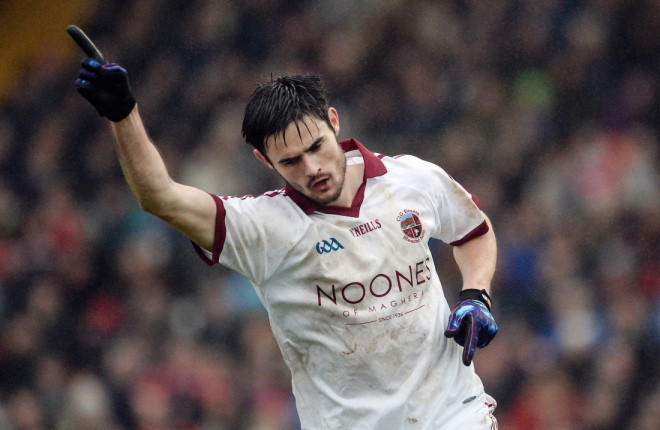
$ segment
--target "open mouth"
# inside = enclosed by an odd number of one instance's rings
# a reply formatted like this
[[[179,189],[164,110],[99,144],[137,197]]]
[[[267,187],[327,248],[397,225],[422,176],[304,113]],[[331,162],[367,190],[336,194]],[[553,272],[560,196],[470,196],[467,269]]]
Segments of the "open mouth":
[[[324,191],[330,188],[329,180],[329,177],[326,177],[315,181],[312,185],[313,188],[319,191]]]

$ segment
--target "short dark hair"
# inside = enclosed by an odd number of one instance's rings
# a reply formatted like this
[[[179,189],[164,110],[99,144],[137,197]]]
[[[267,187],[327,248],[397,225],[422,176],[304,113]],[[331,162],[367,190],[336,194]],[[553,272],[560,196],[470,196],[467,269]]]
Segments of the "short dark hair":
[[[271,78],[269,82],[260,83],[249,98],[245,110],[245,114],[242,126],[242,134],[246,141],[265,156],[265,149],[266,141],[269,137],[283,135],[288,125],[294,122],[300,136],[300,129],[297,123],[306,116],[315,116],[325,121],[333,131],[334,129],[330,122],[328,111],[329,107],[321,78],[317,74],[312,75],[303,75],[283,76],[275,79]]]

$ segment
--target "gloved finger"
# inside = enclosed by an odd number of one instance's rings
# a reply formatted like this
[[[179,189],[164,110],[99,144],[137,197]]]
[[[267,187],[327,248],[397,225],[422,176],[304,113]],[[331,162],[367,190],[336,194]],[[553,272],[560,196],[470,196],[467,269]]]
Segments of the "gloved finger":
[[[489,344],[491,339],[486,332],[487,331],[487,327],[483,327],[482,326],[481,331],[477,345],[477,348],[483,348]]]
[[[76,82],[76,89],[79,94],[84,98],[90,101],[94,99],[98,95],[99,91],[97,87],[89,81],[79,79]]]
[[[498,331],[498,327],[495,325],[490,325],[487,327],[483,328],[483,330],[481,330],[486,332],[482,335],[482,340],[478,346],[478,348],[483,348],[489,344],[494,338]]]
[[[81,65],[83,68],[95,73],[100,74],[100,73],[102,69],[102,64],[90,58],[85,58],[81,61]]]
[[[445,331],[445,337],[455,337],[458,333],[459,330],[461,326],[461,318],[455,318],[457,319],[453,319],[449,320],[449,325],[447,325],[447,329]]]
[[[471,364],[479,337],[479,333],[480,331],[475,319],[470,316],[470,320],[467,326],[466,340],[466,344],[464,346],[463,357],[463,362],[467,367]]]
[[[455,319],[454,323],[459,326],[455,329],[445,331],[445,337],[453,338],[456,343],[462,347],[466,344],[467,334],[468,333],[471,319],[471,315],[469,313],[465,314],[462,314],[462,316]]]
[[[81,69],[79,75],[79,79],[91,82],[96,82],[99,78],[97,74],[86,69]]]
[[[445,337],[450,338],[456,337],[459,333],[461,326],[462,320],[463,318],[458,316],[453,312],[449,320],[447,328],[444,333]]]
[[[126,79],[127,73],[125,69],[114,63],[104,65],[100,68],[98,73],[105,78],[117,81],[122,81]]]
[[[444,335],[447,337],[455,337],[458,333],[462,324],[465,313],[461,312],[460,307],[453,310],[449,318],[448,325]]]
[[[91,90],[93,91],[97,91],[98,89],[93,84],[93,83],[87,80],[82,79],[78,79],[75,84],[78,91],[78,92]]]
[[[124,73],[126,73],[126,70],[117,64],[115,63],[110,63],[102,66],[102,69],[107,72],[120,71]]]
[[[105,64],[106,60],[102,54],[87,35],[78,27],[74,25],[69,25],[67,28],[67,32],[83,51],[87,56],[95,60],[101,64]]]

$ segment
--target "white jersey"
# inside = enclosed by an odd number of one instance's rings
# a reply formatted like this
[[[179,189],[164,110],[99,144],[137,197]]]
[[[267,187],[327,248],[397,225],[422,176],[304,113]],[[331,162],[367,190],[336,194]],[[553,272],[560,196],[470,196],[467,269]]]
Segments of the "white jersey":
[[[481,413],[486,402],[483,386],[473,369],[462,364],[460,346],[443,335],[450,313],[428,246],[430,236],[455,245],[488,232],[488,227],[473,197],[439,167],[412,156],[387,157],[370,152],[353,139],[339,143],[347,154],[347,164],[364,163],[364,179],[350,208],[331,206],[316,207],[310,200],[287,187],[255,198],[214,197],[218,211],[213,252],[197,249],[199,255],[209,264],[221,263],[239,272],[252,282],[269,315],[271,326],[286,362],[292,373],[292,385],[303,429],[393,429],[451,429],[471,414]]]

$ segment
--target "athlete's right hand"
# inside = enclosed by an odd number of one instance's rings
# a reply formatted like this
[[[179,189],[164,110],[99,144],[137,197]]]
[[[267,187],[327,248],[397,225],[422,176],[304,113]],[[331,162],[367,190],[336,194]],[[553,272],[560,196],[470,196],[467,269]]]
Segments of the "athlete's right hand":
[[[129,115],[135,106],[136,102],[131,90],[126,70],[114,63],[106,64],[104,57],[84,33],[78,28],[70,25],[67,30],[71,36],[82,49],[89,58],[84,58],[76,86],[78,92],[95,107],[100,116],[105,117],[114,122],[120,121]]]

